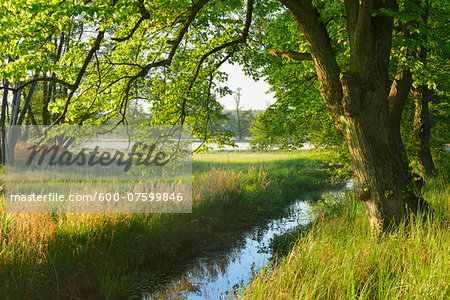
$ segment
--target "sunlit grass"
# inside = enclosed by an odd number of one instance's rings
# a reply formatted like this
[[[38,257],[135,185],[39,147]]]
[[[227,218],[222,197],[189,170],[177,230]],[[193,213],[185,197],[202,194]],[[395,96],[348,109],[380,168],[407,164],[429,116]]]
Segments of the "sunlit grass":
[[[296,159],[300,159],[302,158],[310,160],[323,160],[324,154],[328,154],[328,152],[314,151],[303,151],[281,152],[253,152],[247,151],[243,152],[222,151],[224,152],[214,151],[216,152],[211,152],[195,154],[193,156],[193,161],[210,162],[220,163],[225,164],[230,162],[235,163],[253,163],[262,162],[267,163],[267,162],[276,160],[279,161]]]
[[[193,208],[190,214],[6,214],[1,204],[0,219],[0,299],[47,299],[51,298],[70,299],[127,299],[139,284],[138,275],[141,270],[156,270],[169,257],[193,253],[221,237],[222,233],[242,230],[283,212],[285,206],[305,192],[324,187],[328,175],[325,170],[327,166],[320,158],[323,153],[306,152],[260,154],[254,153],[220,153],[195,155],[193,161]]]
[[[208,171],[211,167],[222,167],[226,169],[245,170],[251,166],[257,168],[262,166],[271,167],[271,171],[280,171],[284,169],[291,171],[293,166],[298,167],[297,172],[306,172],[310,169],[318,169],[318,163],[322,164],[325,161],[331,159],[331,153],[326,151],[293,151],[291,152],[217,152],[194,154],[193,159],[193,169],[196,173],[200,173],[204,171]]]
[[[311,230],[299,237],[295,244],[291,245],[291,251],[273,267],[266,268],[244,291],[242,298],[247,299],[450,299],[450,188],[448,182],[441,176],[428,180],[423,190],[425,199],[431,204],[433,212],[426,216],[421,213],[417,216],[416,221],[402,226],[396,231],[381,237],[375,237],[371,232],[363,203],[358,201],[352,193],[341,200],[340,204],[321,205],[316,212],[319,217]]]

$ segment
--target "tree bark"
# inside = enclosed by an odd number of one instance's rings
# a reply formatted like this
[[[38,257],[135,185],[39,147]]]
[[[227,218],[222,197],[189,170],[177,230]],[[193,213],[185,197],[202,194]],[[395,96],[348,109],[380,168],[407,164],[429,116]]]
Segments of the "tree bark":
[[[414,102],[415,104],[414,129],[416,140],[416,149],[421,175],[423,177],[432,176],[435,172],[435,168],[430,149],[431,123],[430,124],[429,108],[428,104],[430,99],[430,91],[427,85],[421,85],[413,91]],[[426,45],[427,41],[427,33],[422,34],[421,45],[418,50],[417,56],[425,67],[427,64],[427,49]],[[428,4],[427,2],[424,11],[421,15],[423,21],[426,27],[428,22]]]
[[[344,136],[347,142],[351,156],[353,169],[359,184],[358,198],[366,203],[365,204],[371,226],[377,232],[387,231],[391,226],[395,227],[400,222],[411,212],[416,212],[418,199],[415,193],[402,142],[397,127],[393,126],[389,112],[385,109],[381,109],[379,103],[387,103],[387,98],[384,90],[375,89],[378,84],[372,84],[351,83],[342,78],[344,88],[353,85],[353,89],[362,90],[361,94],[345,101],[364,103],[355,109],[354,105],[350,105],[345,109],[346,117]]]
[[[429,101],[429,90],[427,86],[420,86],[413,92],[415,105],[414,128],[416,139],[416,149],[421,175],[423,177],[433,176],[435,173],[435,168],[430,149],[431,126],[429,116],[429,109],[428,105]]]
[[[2,104],[0,122],[1,133],[0,148],[0,162],[1,164],[5,164],[6,160],[6,119],[8,100],[8,92],[9,82],[8,80],[4,80],[4,84],[3,84],[5,88],[3,91]]]
[[[43,85],[43,95],[42,114],[42,124],[45,125],[49,125],[50,123],[50,114],[48,110],[48,106],[51,100],[52,94],[51,95],[52,90],[50,85],[46,82],[44,80]],[[44,78],[46,77],[44,72]]]
[[[392,83],[389,77],[389,63],[392,39],[393,17],[381,15],[371,15],[374,9],[396,9],[396,4],[394,0],[378,1],[361,1],[353,0],[345,1],[350,48],[350,71],[342,73],[336,61],[326,27],[320,20],[320,14],[311,1],[303,0],[280,1],[292,11],[309,46],[319,80],[321,94],[327,108],[332,115],[337,132],[343,136],[347,142],[352,160],[353,170],[360,187],[359,198],[364,201],[371,226],[377,233],[386,231],[408,217],[410,212],[415,212],[419,206],[400,133],[400,122],[401,114],[411,86],[411,73],[407,70],[400,71]]]
[[[238,132],[239,140],[242,140],[242,136],[241,121],[240,110],[240,106],[241,88],[239,87],[238,86],[237,91],[235,97],[236,110],[237,124],[238,128]]]

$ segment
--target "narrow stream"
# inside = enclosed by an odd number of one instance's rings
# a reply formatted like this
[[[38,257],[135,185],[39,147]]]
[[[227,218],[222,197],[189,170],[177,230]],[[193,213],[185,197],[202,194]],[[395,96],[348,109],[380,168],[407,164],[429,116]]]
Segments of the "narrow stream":
[[[237,290],[250,282],[256,272],[268,265],[273,254],[270,245],[271,239],[279,235],[292,231],[300,225],[306,225],[313,220],[308,203],[311,199],[306,197],[297,200],[287,208],[289,212],[287,216],[269,221],[265,226],[259,226],[246,233],[243,239],[229,251],[214,251],[210,253],[205,253],[191,261],[186,261],[183,267],[187,270],[183,275],[171,280],[167,273],[168,278],[157,292],[145,293],[143,299],[147,300],[153,299],[227,299],[233,295],[233,290]],[[323,192],[322,197],[327,195],[342,196],[345,190],[353,187],[354,181],[350,179],[343,189]]]

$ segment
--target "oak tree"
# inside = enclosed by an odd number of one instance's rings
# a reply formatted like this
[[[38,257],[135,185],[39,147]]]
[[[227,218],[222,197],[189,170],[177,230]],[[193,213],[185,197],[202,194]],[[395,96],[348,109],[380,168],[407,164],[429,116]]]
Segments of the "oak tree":
[[[215,97],[232,92],[218,84],[228,76],[219,70],[226,61],[238,61],[240,51],[244,51],[252,29],[252,21],[288,10],[295,20],[295,38],[305,42],[308,48],[304,52],[266,53],[266,55],[295,56],[313,63],[320,95],[336,130],[347,143],[352,160],[354,173],[361,187],[360,199],[364,201],[371,224],[375,231],[383,231],[402,220],[417,209],[420,197],[415,191],[400,133],[400,119],[412,82],[411,71],[407,65],[400,67],[395,74],[390,74],[389,69],[392,46],[394,20],[403,2],[392,0],[347,0],[343,1],[279,0],[280,5],[269,1],[211,0],[182,1],[178,0],[65,0],[5,1],[0,3],[3,14],[0,18],[0,52],[2,56],[0,75],[10,84],[2,86],[4,92],[18,93],[36,83],[46,82],[67,90],[66,96],[55,99],[48,111],[56,116],[52,123],[98,124],[116,118],[124,123],[130,101],[142,99],[151,105],[152,124],[171,123],[194,125],[194,136],[221,139],[221,134],[209,130],[216,119],[221,117],[221,106]],[[82,36],[69,42],[65,53],[55,62],[49,59],[49,54],[55,51],[52,40],[70,31],[74,23],[83,23]],[[341,36],[349,42],[344,64],[336,47],[335,36]],[[327,23],[333,14],[341,18],[345,34],[329,29]],[[51,77],[38,74],[51,73]]]

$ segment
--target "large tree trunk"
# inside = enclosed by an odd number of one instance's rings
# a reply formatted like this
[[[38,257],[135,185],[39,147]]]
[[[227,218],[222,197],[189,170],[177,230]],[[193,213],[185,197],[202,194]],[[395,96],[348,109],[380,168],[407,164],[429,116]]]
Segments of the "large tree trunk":
[[[401,117],[412,83],[412,77],[410,71],[406,69],[400,70],[392,81],[389,77],[389,63],[391,47],[393,19],[387,16],[379,16],[373,17],[371,13],[373,8],[383,3],[374,1],[373,7],[363,7],[366,3],[360,4],[356,15],[351,14],[351,7],[347,6],[349,14],[348,25],[349,30],[351,55],[350,60],[350,73],[340,75],[343,94],[342,102],[343,112],[340,116],[340,124],[341,131],[348,144],[353,164],[353,169],[360,187],[358,198],[364,201],[370,222],[375,232],[382,232],[394,227],[404,220],[408,220],[409,213],[417,213],[420,193],[414,186],[409,168],[408,160],[400,134],[400,125]]]
[[[360,98],[344,99],[344,103],[349,102],[353,104],[345,106],[346,122],[343,132],[351,154],[353,170],[356,176],[359,186],[357,193],[360,200],[364,201],[371,226],[377,232],[384,232],[391,226],[395,226],[411,212],[415,212],[417,208],[417,199],[410,174],[405,152],[399,131],[399,119],[392,119],[392,114],[380,104],[388,104],[388,98],[384,89],[376,90],[383,83],[362,84],[358,87],[353,86],[353,89],[361,90]],[[358,83],[346,81],[344,74],[341,78],[344,89],[344,96],[349,85],[354,85]],[[365,103],[363,105],[354,103]]]
[[[400,70],[393,82],[389,77],[389,63],[392,39],[393,17],[386,15],[373,15],[373,10],[381,8],[391,10],[397,9],[396,2],[392,0],[378,1],[367,0],[363,1],[351,0],[345,1],[347,25],[350,47],[350,57],[349,72],[342,72],[333,52],[327,30],[318,11],[309,0],[280,0],[294,15],[309,46],[319,80],[321,94],[328,110],[333,118],[336,130],[346,139],[351,155],[354,173],[361,188],[359,196],[365,203],[370,222],[375,232],[385,231],[408,217],[409,212],[417,210],[418,198],[415,194],[403,144],[400,135],[400,124],[401,114],[411,86],[411,73],[407,70]]]

